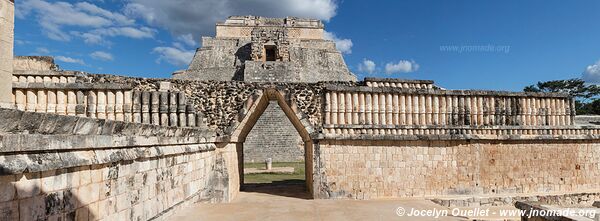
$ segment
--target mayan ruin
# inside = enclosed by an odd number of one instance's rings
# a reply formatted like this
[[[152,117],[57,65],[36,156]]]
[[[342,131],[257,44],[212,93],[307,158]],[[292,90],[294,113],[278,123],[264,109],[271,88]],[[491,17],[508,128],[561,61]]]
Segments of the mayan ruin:
[[[600,211],[600,121],[598,117],[577,115],[575,98],[567,93],[517,92],[482,90],[452,90],[431,80],[413,80],[389,77],[356,77],[333,40],[326,37],[325,25],[321,20],[295,17],[232,16],[216,23],[214,36],[204,36],[196,42],[197,48],[187,69],[174,72],[171,78],[144,78],[63,70],[52,56],[15,54],[15,1],[0,0],[0,220],[211,220],[224,218],[213,214],[241,214],[226,220],[315,220],[313,211],[323,220],[438,220],[426,218],[402,217],[405,207],[451,211],[440,220],[598,220],[600,212],[593,217],[545,215],[487,219],[474,215],[454,214],[455,208],[517,209],[540,212],[561,208],[577,208]],[[284,212],[265,217],[250,215],[264,212],[238,203],[256,196],[266,205],[296,207],[304,212],[296,218]],[[379,218],[355,216],[360,213],[368,214],[378,208]],[[285,177],[271,183],[260,182],[270,176]],[[291,201],[266,197],[260,194],[291,197]],[[333,212],[334,204],[353,212]]]

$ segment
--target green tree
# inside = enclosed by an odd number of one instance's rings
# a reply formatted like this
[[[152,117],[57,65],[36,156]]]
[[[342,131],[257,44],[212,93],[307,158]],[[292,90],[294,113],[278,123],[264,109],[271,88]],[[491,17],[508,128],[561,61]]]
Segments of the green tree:
[[[595,100],[589,103],[583,104],[577,111],[579,112],[576,112],[582,114],[595,115],[600,115],[600,99],[595,99]]]
[[[539,82],[534,85],[530,85],[524,88],[524,92],[546,92],[565,93],[570,95],[574,97],[576,102],[575,104],[577,113],[580,114],[600,114],[600,86],[591,84],[586,84],[584,80],[577,78],[572,79],[548,81],[544,82]]]

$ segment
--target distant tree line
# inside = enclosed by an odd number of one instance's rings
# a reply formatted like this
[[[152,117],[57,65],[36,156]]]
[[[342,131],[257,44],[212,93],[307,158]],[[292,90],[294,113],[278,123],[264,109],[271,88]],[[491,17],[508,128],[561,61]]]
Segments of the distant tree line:
[[[584,80],[577,78],[573,78],[575,79],[559,80],[540,82],[534,85],[530,85],[524,88],[524,92],[552,92],[567,93],[575,98],[575,104],[577,115],[600,115],[600,86],[591,84],[586,84]]]

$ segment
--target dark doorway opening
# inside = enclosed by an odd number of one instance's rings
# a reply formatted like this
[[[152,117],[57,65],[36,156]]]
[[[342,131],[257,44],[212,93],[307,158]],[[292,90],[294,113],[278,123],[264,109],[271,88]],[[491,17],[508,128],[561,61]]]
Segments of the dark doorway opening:
[[[265,51],[266,61],[276,61],[277,59],[277,55],[276,57],[277,51],[276,46],[271,45],[267,45],[266,47],[265,45]]]

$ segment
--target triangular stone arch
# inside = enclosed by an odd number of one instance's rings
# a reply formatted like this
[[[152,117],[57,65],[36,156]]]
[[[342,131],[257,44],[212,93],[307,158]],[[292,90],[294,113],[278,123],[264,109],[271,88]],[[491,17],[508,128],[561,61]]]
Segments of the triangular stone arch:
[[[274,88],[268,88],[256,94],[248,99],[244,105],[244,107],[238,114],[238,121],[233,123],[228,129],[229,135],[222,141],[225,143],[236,143],[236,148],[238,165],[238,169],[240,188],[243,184],[243,144],[246,140],[246,138],[260,117],[265,111],[271,100],[275,99],[302,139],[304,143],[304,152],[306,183],[307,190],[312,194],[313,190],[313,146],[313,141],[312,137],[315,136],[315,131],[307,116],[298,109],[296,104],[291,97],[292,95]]]
[[[301,137],[304,142],[308,142],[312,140],[312,135],[313,137],[315,132],[306,115],[299,111],[295,102],[290,99],[290,95],[273,88],[271,89],[266,89],[261,92],[247,101],[243,110],[239,114],[238,119],[240,119],[238,122],[230,127],[229,141],[237,143],[244,142],[247,136],[254,126],[269,104],[269,100],[276,100],[276,101]]]

